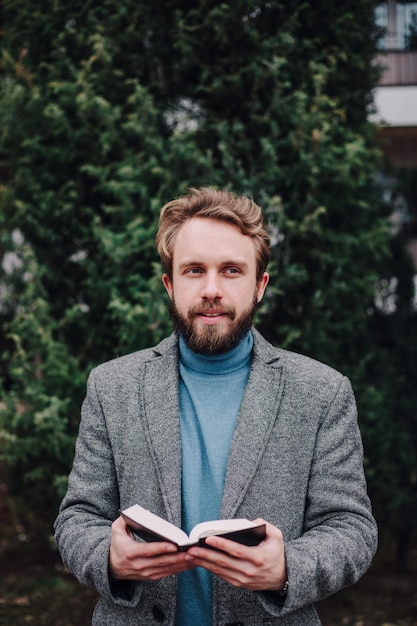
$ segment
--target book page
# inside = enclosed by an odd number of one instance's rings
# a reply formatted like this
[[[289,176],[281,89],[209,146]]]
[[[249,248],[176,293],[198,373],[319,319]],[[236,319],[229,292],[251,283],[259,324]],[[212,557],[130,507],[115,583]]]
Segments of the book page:
[[[199,539],[214,535],[218,535],[235,531],[249,529],[257,527],[258,525],[246,519],[230,519],[226,520],[216,520],[203,522],[196,525],[192,530],[190,534],[190,543],[198,542]]]
[[[148,531],[153,532],[161,536],[161,542],[165,539],[179,545],[185,545],[189,543],[188,536],[184,531],[167,521],[144,508],[136,504],[124,510],[122,513],[134,522]]]

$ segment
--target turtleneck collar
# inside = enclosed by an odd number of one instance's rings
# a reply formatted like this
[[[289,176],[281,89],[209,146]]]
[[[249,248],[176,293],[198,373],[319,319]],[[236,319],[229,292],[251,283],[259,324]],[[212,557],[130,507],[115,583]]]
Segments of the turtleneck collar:
[[[214,355],[206,355],[194,352],[188,347],[183,337],[180,334],[179,341],[179,349],[180,363],[188,369],[201,373],[211,375],[227,374],[236,371],[249,364],[251,359],[253,344],[253,336],[251,331],[248,332],[234,349],[222,354]]]

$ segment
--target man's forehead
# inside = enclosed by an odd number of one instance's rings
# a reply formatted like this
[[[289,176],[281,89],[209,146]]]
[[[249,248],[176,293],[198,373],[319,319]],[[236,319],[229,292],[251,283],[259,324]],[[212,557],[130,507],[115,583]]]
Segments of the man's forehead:
[[[251,237],[243,234],[237,226],[217,220],[197,218],[192,218],[186,222],[178,232],[173,249],[173,255],[175,263],[188,264],[208,262],[245,265],[252,264],[256,258],[256,252],[254,243]]]
[[[174,248],[177,243],[181,243],[185,240],[187,245],[202,246],[208,241],[213,242],[217,240],[225,242],[227,241],[239,247],[250,247],[254,245],[252,238],[242,232],[236,224],[212,218],[192,217],[185,221],[178,231],[175,239]]]

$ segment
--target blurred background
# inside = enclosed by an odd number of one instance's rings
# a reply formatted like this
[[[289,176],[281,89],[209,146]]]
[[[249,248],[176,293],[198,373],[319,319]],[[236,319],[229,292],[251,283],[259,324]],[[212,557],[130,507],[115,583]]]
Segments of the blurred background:
[[[2,573],[0,624],[89,625],[96,594],[82,588],[61,565],[52,540],[52,526],[70,469],[87,374],[98,362],[154,344],[171,331],[154,242],[160,206],[193,186],[210,185],[250,195],[265,209],[272,235],[271,283],[256,324],[271,342],[327,362],[350,377],[357,397],[369,490],[380,529],[380,549],[372,567],[359,584],[319,604],[324,625],[417,625],[417,376],[417,2],[360,0],[317,1],[290,0],[214,2],[98,0],[2,0],[0,84],[0,564]]]

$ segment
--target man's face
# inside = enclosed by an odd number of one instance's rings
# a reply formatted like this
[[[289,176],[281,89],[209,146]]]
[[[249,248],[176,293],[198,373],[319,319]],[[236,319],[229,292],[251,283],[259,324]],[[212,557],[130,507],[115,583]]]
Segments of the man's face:
[[[227,351],[235,347],[250,328],[256,307],[262,298],[269,278],[266,272],[260,281],[256,281],[256,252],[254,243],[250,237],[242,234],[238,227],[218,220],[195,217],[186,221],[179,231],[174,246],[172,280],[164,273],[163,281],[171,300],[171,312],[175,325],[193,351],[206,354],[214,354]]]

